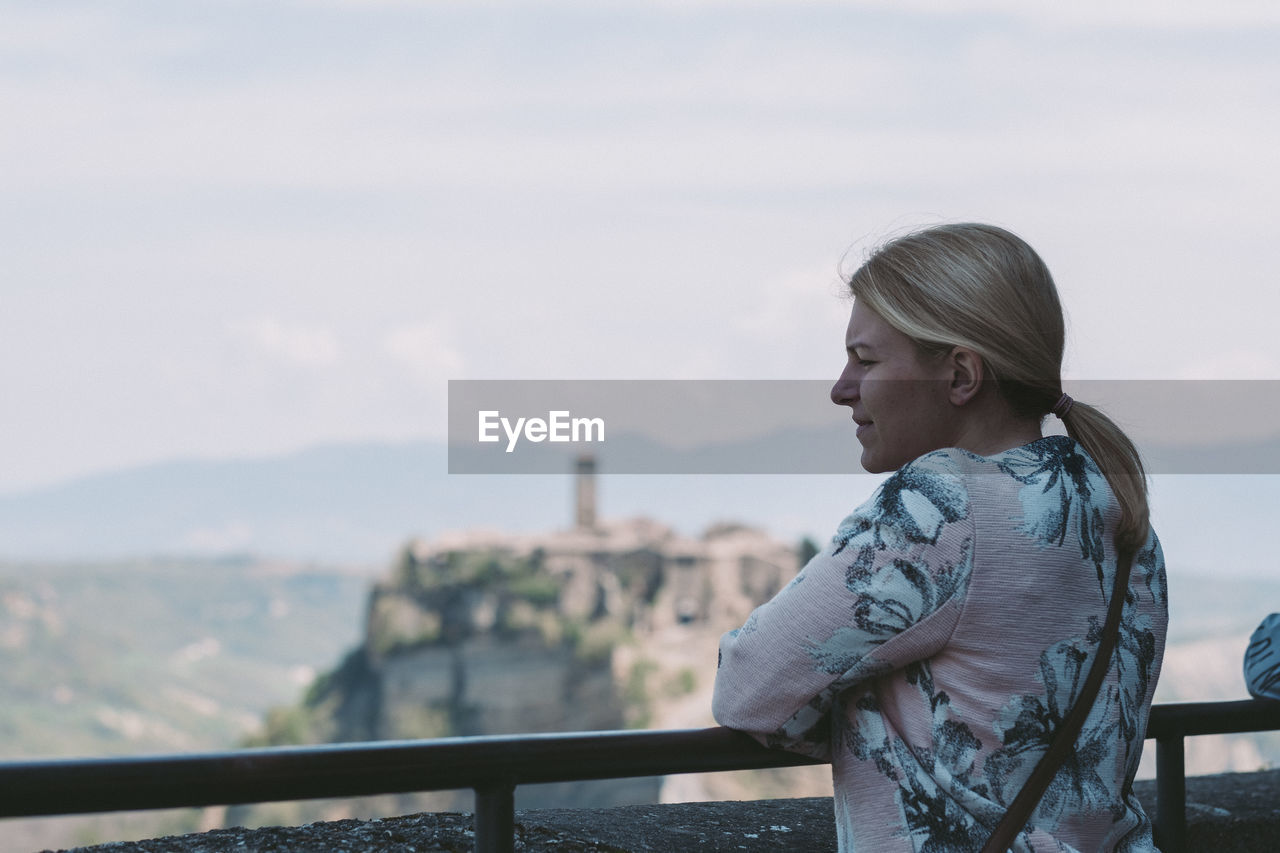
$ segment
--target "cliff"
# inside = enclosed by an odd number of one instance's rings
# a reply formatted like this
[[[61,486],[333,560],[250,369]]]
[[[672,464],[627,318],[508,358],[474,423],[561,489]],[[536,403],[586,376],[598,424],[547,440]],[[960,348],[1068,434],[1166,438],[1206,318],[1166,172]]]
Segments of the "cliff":
[[[473,533],[406,545],[389,574],[371,590],[363,640],[334,670],[315,681],[300,706],[273,710],[256,744],[308,743],[642,727],[672,728],[712,725],[709,711],[718,639],[791,579],[801,555],[757,530],[737,525],[719,525],[698,538],[682,537],[657,522],[637,519],[536,536]],[[521,789],[521,806],[598,805],[666,799],[771,794],[769,782],[753,790],[733,781],[717,787],[714,776],[673,780],[664,794],[661,779]],[[435,796],[420,807],[461,807],[466,798]],[[801,784],[801,792],[819,794],[830,790],[823,774],[811,774],[817,782]],[[802,771],[785,771],[776,787],[793,791]]]

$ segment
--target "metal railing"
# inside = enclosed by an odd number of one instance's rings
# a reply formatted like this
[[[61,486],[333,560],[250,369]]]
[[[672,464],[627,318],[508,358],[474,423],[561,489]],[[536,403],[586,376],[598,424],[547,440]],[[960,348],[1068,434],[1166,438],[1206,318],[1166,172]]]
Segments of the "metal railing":
[[[1186,836],[1185,738],[1189,736],[1264,731],[1280,729],[1280,701],[1251,699],[1225,702],[1172,703],[1154,706],[1149,717],[1147,739],[1156,739],[1156,760],[1157,812],[1153,822],[1157,845],[1163,853],[1184,853]]]
[[[767,749],[740,732],[713,727],[699,730],[608,732],[498,736],[255,749],[223,753],[0,762],[0,817],[13,817],[233,804],[469,788],[475,791],[475,838],[478,853],[514,850],[514,789],[522,784],[820,764],[805,757]],[[1157,741],[1157,841],[1164,853],[1181,853],[1186,831],[1183,739],[1187,736],[1280,729],[1280,702],[1244,700],[1232,702],[1168,704],[1152,708],[1147,735]]]

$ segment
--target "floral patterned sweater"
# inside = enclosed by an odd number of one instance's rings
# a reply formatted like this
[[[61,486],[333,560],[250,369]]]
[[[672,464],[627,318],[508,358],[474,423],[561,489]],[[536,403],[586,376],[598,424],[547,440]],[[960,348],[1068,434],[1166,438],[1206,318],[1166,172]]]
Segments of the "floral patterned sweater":
[[[1077,442],[1065,436],[1050,436],[994,456],[980,457],[958,449],[937,450],[905,465],[840,526],[832,541],[777,595],[721,640],[713,713],[722,725],[746,731],[767,745],[831,760],[839,850],[863,853],[966,853],[978,851],[1036,764],[1081,688],[1099,641],[1117,565],[1112,535],[1120,512],[1103,475]],[[1056,851],[1153,851],[1150,822],[1131,792],[1164,646],[1167,621],[1165,562],[1154,533],[1134,558],[1117,647],[1108,673],[1075,747],[1012,849],[1021,853]]]

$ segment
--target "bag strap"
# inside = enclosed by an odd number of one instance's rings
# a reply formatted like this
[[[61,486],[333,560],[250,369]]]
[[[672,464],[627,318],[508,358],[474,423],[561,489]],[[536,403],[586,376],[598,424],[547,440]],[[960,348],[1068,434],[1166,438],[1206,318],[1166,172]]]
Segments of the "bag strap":
[[[1128,589],[1128,583],[1134,554],[1131,550],[1120,553],[1113,591],[1100,643],[1082,690],[1070,711],[1057,731],[1049,748],[1007,810],[983,848],[981,853],[1006,853],[1014,840],[1026,825],[1052,779],[1073,747],[1110,665],[1110,661],[1116,645],[1121,614]]]

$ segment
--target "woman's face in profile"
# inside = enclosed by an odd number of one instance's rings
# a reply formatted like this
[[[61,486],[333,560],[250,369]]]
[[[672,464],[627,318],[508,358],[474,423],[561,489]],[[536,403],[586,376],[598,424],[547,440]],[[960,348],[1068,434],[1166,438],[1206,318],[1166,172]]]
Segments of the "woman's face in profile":
[[[860,302],[855,302],[846,334],[847,364],[830,392],[834,403],[849,407],[857,427],[857,437],[862,446],[861,464],[871,474],[892,471],[928,452],[952,445],[956,437],[954,408],[949,401],[950,374],[946,358],[924,355],[913,341],[887,323],[880,315]]]

